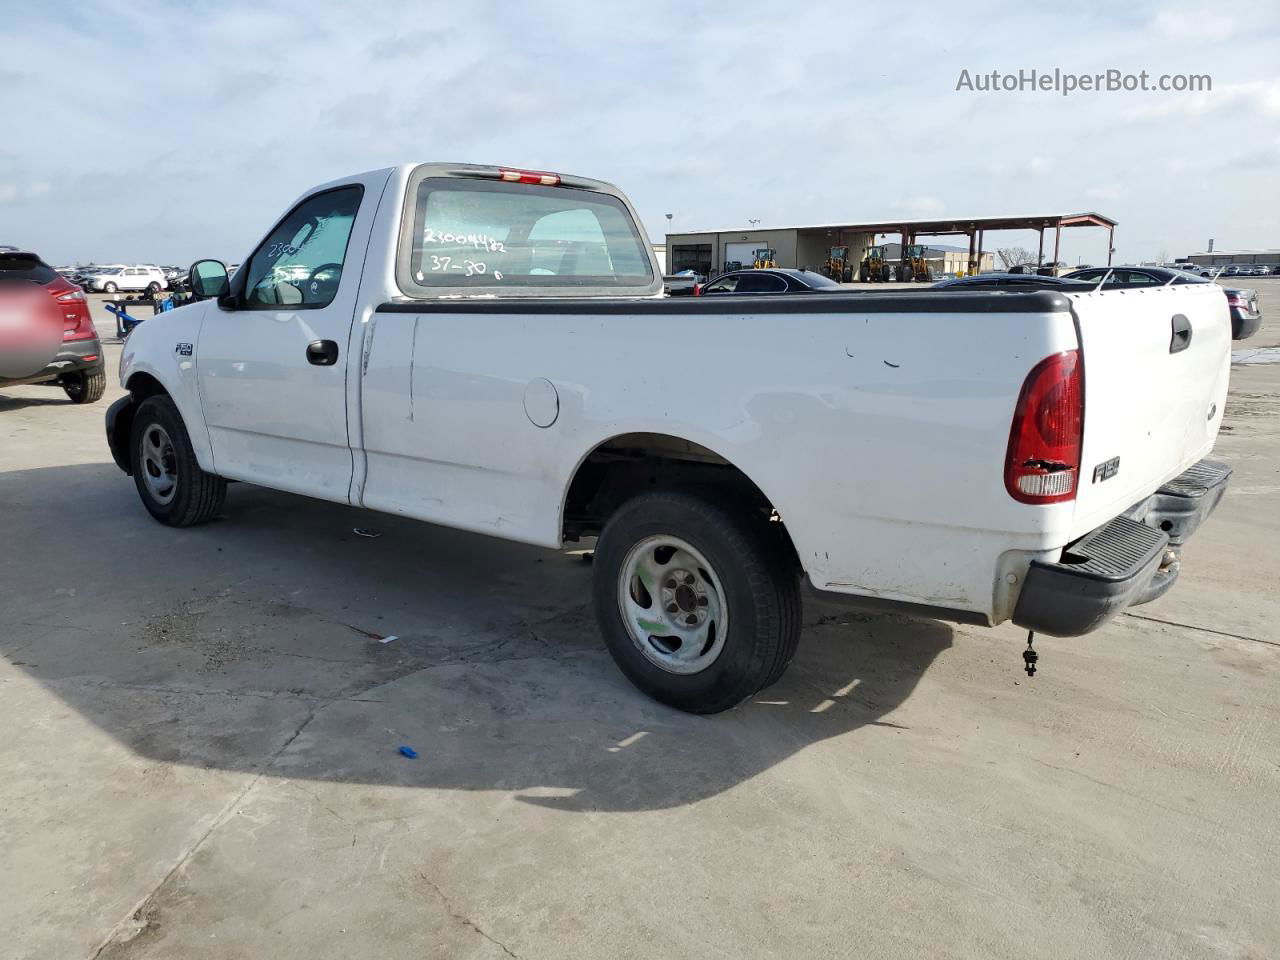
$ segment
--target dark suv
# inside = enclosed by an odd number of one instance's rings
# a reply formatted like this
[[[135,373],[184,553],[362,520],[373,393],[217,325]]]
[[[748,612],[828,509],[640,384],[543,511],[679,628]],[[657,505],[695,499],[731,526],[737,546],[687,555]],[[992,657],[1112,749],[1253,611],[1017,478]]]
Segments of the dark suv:
[[[71,400],[77,403],[92,403],[102,398],[106,382],[102,347],[93,323],[84,291],[64,278],[34,254],[17,250],[0,250],[0,308],[6,301],[19,302],[23,296],[40,289],[49,297],[48,302],[35,298],[41,316],[38,321],[61,326],[61,341],[57,340],[56,331],[48,351],[39,360],[48,359],[41,368],[27,371],[0,371],[0,387],[42,383],[61,386]]]

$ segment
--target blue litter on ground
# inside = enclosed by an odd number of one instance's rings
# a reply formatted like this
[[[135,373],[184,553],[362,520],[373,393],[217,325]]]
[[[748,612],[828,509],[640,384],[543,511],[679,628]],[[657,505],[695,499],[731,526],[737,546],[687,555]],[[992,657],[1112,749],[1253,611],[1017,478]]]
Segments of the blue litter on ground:
[[[399,753],[407,758],[414,759],[418,757],[418,752],[411,747],[406,745],[401,745],[399,748]]]

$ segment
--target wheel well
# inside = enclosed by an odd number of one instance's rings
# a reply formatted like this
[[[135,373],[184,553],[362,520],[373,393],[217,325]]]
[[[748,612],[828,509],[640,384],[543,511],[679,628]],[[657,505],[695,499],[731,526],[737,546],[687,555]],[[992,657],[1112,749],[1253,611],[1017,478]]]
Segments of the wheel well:
[[[783,522],[768,497],[748,476],[722,456],[702,445],[666,434],[633,433],[615,437],[597,446],[580,464],[566,494],[563,511],[562,538],[568,542],[599,534],[613,512],[628,499],[652,489],[674,489],[713,495],[717,503],[731,502],[738,509],[754,513],[776,530],[798,567],[798,556]]]
[[[151,396],[158,395],[168,395],[167,391],[159,380],[149,374],[140,372],[131,376],[126,384],[127,388],[136,401],[141,401]]]

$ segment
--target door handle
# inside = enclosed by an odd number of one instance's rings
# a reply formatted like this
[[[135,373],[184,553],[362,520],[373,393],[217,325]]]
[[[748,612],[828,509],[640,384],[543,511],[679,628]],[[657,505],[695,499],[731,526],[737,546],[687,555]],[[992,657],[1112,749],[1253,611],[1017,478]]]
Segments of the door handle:
[[[309,363],[320,366],[329,366],[336,364],[339,354],[337,343],[331,340],[319,340],[309,344],[306,349],[306,358]]]
[[[1169,349],[1170,354],[1179,352],[1188,348],[1192,339],[1192,327],[1188,318],[1181,314],[1175,314],[1172,318],[1171,325],[1172,331]]]

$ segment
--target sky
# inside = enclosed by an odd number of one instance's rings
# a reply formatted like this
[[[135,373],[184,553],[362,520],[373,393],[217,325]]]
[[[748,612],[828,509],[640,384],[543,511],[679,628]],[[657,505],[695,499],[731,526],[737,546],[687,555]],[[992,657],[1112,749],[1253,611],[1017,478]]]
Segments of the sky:
[[[1116,263],[1174,257],[1205,249],[1280,247],[1280,8],[1277,2],[1007,4],[768,3],[458,2],[235,2],[0,2],[0,242],[35,250],[50,262],[187,262],[205,256],[241,261],[280,214],[310,186],[357,171],[413,161],[463,161],[567,172],[612,181],[632,198],[652,238],[698,228],[929,217],[1096,211],[1117,219]],[[957,91],[962,74],[1070,71],[1210,75],[1209,92]],[[1070,263],[1106,261],[1104,230],[1066,230],[1062,258]],[[989,234],[987,246],[1035,246],[1035,234]]]

